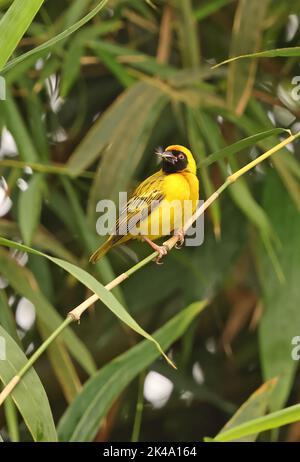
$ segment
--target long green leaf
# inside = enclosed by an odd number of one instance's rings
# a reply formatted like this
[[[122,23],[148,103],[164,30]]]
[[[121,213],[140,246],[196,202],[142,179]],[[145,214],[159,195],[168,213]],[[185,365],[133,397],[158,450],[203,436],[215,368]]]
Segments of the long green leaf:
[[[154,343],[158,350],[165,358],[169,363],[173,365],[172,361],[166,356],[162,348],[154,338],[138,325],[138,324],[127,311],[113,295],[112,293],[105,289],[105,287],[92,276],[82,269],[70,263],[45,254],[29,247],[0,237],[0,245],[18,249],[30,253],[42,256],[49,259],[51,261],[62,268],[73,276],[97,295],[102,302],[120,319],[132,329],[147,339]],[[44,320],[47,324],[47,316]],[[30,298],[33,298],[33,293]],[[13,283],[12,279],[10,283]]]
[[[76,259],[74,255],[68,250],[48,231],[41,227],[39,227],[34,234],[32,240],[32,244],[36,247],[40,248],[45,251],[50,252],[57,257],[65,259],[74,263],[76,263]],[[3,219],[0,219],[0,236],[7,238],[21,238],[21,234],[17,223]]]
[[[31,244],[33,235],[37,229],[40,219],[41,210],[42,206],[42,196],[44,181],[44,177],[40,174],[36,174],[30,181],[28,187],[26,191],[20,193],[20,196],[18,204],[18,209],[19,223],[23,239],[26,244],[29,245]]]
[[[110,164],[113,160],[115,166],[115,160],[116,152],[111,149],[112,138],[115,144],[120,141],[119,134],[119,129],[125,131],[129,128],[134,128],[139,119],[133,125],[131,117],[143,117],[143,110],[145,110],[140,103],[144,103],[148,102],[149,95],[153,92],[153,96],[156,97],[158,91],[142,82],[134,85],[130,88],[122,93],[109,108],[102,117],[97,120],[70,158],[67,164],[69,171],[75,176],[79,175],[82,171],[89,167],[99,156],[103,152],[105,147],[109,144],[111,153],[107,154],[108,158],[106,162]],[[110,175],[106,173],[106,180],[109,180]],[[119,176],[122,172],[118,168]],[[124,113],[126,113],[126,117],[124,121]]]
[[[263,249],[257,249],[257,259],[261,284],[263,292],[264,312],[259,327],[260,356],[262,367],[263,376],[265,380],[277,376],[279,380],[271,401],[271,410],[278,410],[283,406],[289,396],[297,366],[297,362],[293,360],[291,354],[293,337],[299,335],[300,314],[299,310],[300,298],[299,286],[298,282],[300,277],[300,237],[299,233],[300,221],[300,215],[276,174],[269,173],[266,182],[263,201],[266,210],[282,244],[278,251],[278,258],[285,277],[285,282],[280,284]]]
[[[228,146],[213,153],[207,157],[199,161],[198,167],[211,165],[213,163],[226,158],[229,158],[238,152],[253,146],[257,144],[260,141],[269,137],[286,133],[290,134],[289,130],[281,128],[277,128],[268,130],[248,137],[238,141]]]
[[[250,396],[247,400],[236,412],[233,416],[226,424],[219,433],[217,437],[222,434],[229,431],[229,430],[239,426],[244,423],[254,419],[260,417],[266,413],[274,388],[276,385],[277,381],[272,379],[264,384]],[[236,441],[251,442],[256,440],[258,434],[253,434],[239,439]]]
[[[197,8],[194,12],[194,17],[199,21],[201,21],[210,15],[218,11],[223,7],[234,1],[235,0],[207,0],[206,2]]]
[[[75,368],[66,347],[64,343],[61,339],[58,339],[50,345],[47,349],[47,353],[53,369],[56,376],[61,386],[64,395],[68,403],[72,402],[81,389],[81,384]],[[53,333],[42,323],[38,323],[38,327],[43,339],[45,340]]]
[[[31,301],[35,307],[38,319],[46,326],[49,331],[53,331],[63,322],[62,318],[39,290],[35,279],[31,272],[26,268],[22,267],[13,259],[2,251],[0,253],[1,273],[10,283],[13,288],[20,294]],[[62,334],[62,338],[69,350],[81,365],[87,373],[92,374],[95,370],[95,364],[91,355],[81,340],[76,335],[71,328],[67,328]],[[25,251],[24,245],[23,248],[15,247]]]
[[[13,67],[22,62],[28,58],[34,55],[37,57],[41,56],[47,51],[82,27],[84,25],[100,12],[100,10],[104,7],[108,0],[101,0],[97,6],[83,18],[68,28],[64,31],[54,37],[43,44],[31,50],[12,60],[3,68],[2,72],[3,74],[9,70]],[[28,3],[28,0],[18,0],[24,3]]]
[[[300,47],[292,47],[288,48],[281,48],[277,49],[267,50],[261,52],[246,54],[241,55],[230,58],[214,66],[213,68],[216,68],[225,64],[242,59],[262,58],[285,57],[296,57],[300,56]]]
[[[114,126],[109,145],[103,154],[101,162],[97,172],[89,198],[88,211],[90,220],[94,225],[96,214],[96,207],[99,199],[108,199],[117,200],[119,191],[127,191],[130,186],[130,182],[139,163],[144,153],[156,123],[168,100],[164,94],[158,89],[140,81],[128,90],[131,96],[134,92],[136,97],[126,111],[126,117],[122,114],[120,122]],[[103,132],[103,124],[97,127]]]
[[[37,13],[45,0],[14,0],[14,1],[0,22],[0,70],[2,69],[12,54]]]
[[[21,159],[25,161],[37,161],[39,157],[27,127],[18,107],[14,99],[7,89],[6,96],[6,100],[1,103],[0,111],[3,111],[4,119],[8,129],[12,134],[16,143]]]
[[[94,377],[86,383],[82,391],[68,409],[62,418],[59,425],[59,439],[62,441],[92,441],[102,421],[112,404],[128,384],[143,370],[148,366],[157,358],[158,354],[157,350],[149,342],[143,341],[125,353],[118,357],[98,371]],[[194,319],[202,310],[206,306],[206,302],[199,302],[191,305],[184,310],[172,319],[154,334],[155,339],[166,349],[177,339],[183,334]]]
[[[13,391],[11,395],[21,414],[32,436],[35,441],[56,441],[57,437],[53,420],[47,396],[40,380],[34,369],[32,368]],[[4,339],[6,347],[6,360],[0,360],[0,380],[6,385],[27,362],[27,358],[16,343],[0,325],[0,336]]]
[[[259,45],[261,37],[263,21],[269,4],[269,0],[239,0],[235,16],[232,34],[231,48],[230,53],[234,55],[256,51]],[[237,114],[243,113],[249,99],[254,82],[256,70],[256,62],[231,62],[229,69],[228,78],[227,97],[229,105],[234,109]]]
[[[297,405],[291,406],[284,409],[256,419],[251,420],[229,430],[216,436],[213,441],[220,442],[228,442],[265,431],[275,429],[291,423],[300,421],[300,406],[298,403]]]
[[[13,313],[8,303],[7,297],[4,290],[0,290],[0,323],[2,326],[17,343],[19,343],[19,339],[17,334],[16,325]]]

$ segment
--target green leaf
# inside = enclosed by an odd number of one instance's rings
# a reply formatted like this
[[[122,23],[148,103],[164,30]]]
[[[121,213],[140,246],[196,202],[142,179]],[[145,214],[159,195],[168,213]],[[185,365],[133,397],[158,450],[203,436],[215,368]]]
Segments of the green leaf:
[[[19,340],[16,329],[16,325],[12,310],[10,307],[4,290],[0,290],[0,323],[2,326],[18,344]]]
[[[3,74],[9,70],[13,67],[22,62],[28,58],[36,54],[36,58],[40,57],[47,51],[79,29],[89,21],[100,12],[100,10],[104,7],[108,0],[101,0],[97,6],[85,16],[67,29],[49,40],[43,44],[38,46],[35,48],[10,61],[3,69],[2,72]],[[27,0],[17,0],[22,2],[28,3]],[[43,0],[39,0],[40,2]]]
[[[14,1],[6,13],[2,18],[0,22],[0,70],[2,69],[12,54],[37,13],[42,5],[44,0],[26,0],[14,0]]]
[[[57,436],[47,396],[40,380],[34,369],[32,367],[22,379],[16,388],[13,390],[11,395],[21,414],[32,436],[35,441],[57,441]],[[0,325],[0,336],[4,339],[6,346],[6,354],[7,360],[0,360],[0,378],[4,385],[7,385],[8,383],[27,362],[27,358],[16,343]]]
[[[39,224],[42,205],[42,195],[44,183],[44,176],[41,174],[35,174],[29,182],[27,190],[23,192],[21,190],[18,205],[18,213],[20,229],[22,234],[23,239],[26,245],[30,245],[32,241],[32,238]]]
[[[90,42],[89,46],[97,52],[101,52],[103,51],[108,53],[116,60],[120,60],[123,64],[153,76],[162,78],[163,79],[171,78],[178,73],[177,69],[169,65],[161,64],[153,56],[142,53],[132,48],[117,45],[108,41],[102,41],[100,40],[96,42]]]
[[[204,161],[208,159],[205,154],[205,147],[203,142],[202,142],[198,127],[195,119],[202,115],[201,114],[200,109],[194,111],[187,107],[188,127],[188,137],[192,151],[196,157],[197,166],[202,168],[199,168],[199,174],[201,177],[206,198],[210,197],[213,193],[215,188],[210,177],[209,169],[207,167],[208,163]],[[220,234],[221,224],[220,226],[221,218],[220,204],[216,202],[211,205],[210,210],[214,227],[214,232],[216,237],[219,238]]]
[[[143,341],[112,361],[97,372],[95,376],[86,383],[82,391],[71,405],[63,416],[59,424],[59,439],[62,441],[92,441],[98,430],[102,420],[106,415],[112,404],[124,389],[137,375],[154,361],[158,355],[157,351],[150,342]],[[191,305],[176,316],[167,323],[154,334],[156,341],[160,343],[165,350],[177,339],[183,334],[194,319],[203,309],[206,305],[206,302],[199,302]]]
[[[28,131],[28,129],[22,117],[19,109],[14,99],[7,88],[6,96],[6,100],[1,102],[0,112],[4,111],[3,112],[6,125],[9,130],[12,134],[18,148],[18,151],[22,160],[27,161],[34,161],[38,160],[39,156],[36,150],[31,137]]]
[[[35,307],[38,319],[52,332],[63,322],[62,318],[39,290],[35,279],[32,273],[26,268],[22,267],[6,253],[0,251],[0,261],[1,273],[10,283],[13,288],[20,294],[31,301]],[[69,327],[62,333],[62,338],[69,350],[81,365],[87,373],[92,374],[95,370],[95,364],[91,355],[84,344]],[[28,252],[28,247],[19,245],[15,248]],[[0,243],[4,239],[0,238]],[[41,255],[45,254],[37,253]]]
[[[16,406],[11,397],[12,396],[8,396],[4,403],[4,409],[6,422],[9,436],[11,442],[19,442],[20,440],[19,432],[18,413]]]
[[[141,118],[143,123],[148,114],[146,105],[143,109],[143,104],[149,104],[149,99],[153,94],[153,101],[159,103],[160,98],[164,99],[161,92],[143,82],[139,82],[121,94],[103,115],[94,124],[68,161],[67,166],[72,175],[77,176],[97,160],[100,155],[104,156],[104,150],[109,143],[110,147],[106,155],[105,165],[110,167],[109,171],[116,170],[116,165],[120,166],[115,160],[116,156],[119,158],[126,151],[122,149],[123,143],[120,143],[120,136],[124,136],[128,129],[132,139],[132,131]],[[105,176],[106,181],[113,182],[113,177],[110,179],[110,173],[106,173]],[[137,118],[135,124],[132,124],[131,116]],[[118,173],[117,177],[122,176],[122,171],[118,168]],[[158,104],[157,114],[162,109],[160,104]],[[103,176],[103,168],[101,165],[101,180]],[[127,160],[130,160],[130,156],[126,153]],[[112,150],[112,142],[114,148]],[[123,116],[126,112],[126,117]],[[145,110],[146,116],[144,114]],[[109,189],[104,190],[109,191]]]
[[[120,21],[106,21],[98,25],[81,31],[77,35],[68,48],[65,61],[63,65],[60,92],[61,97],[65,98],[69,92],[79,75],[81,67],[80,58],[84,53],[88,40],[92,39],[98,36],[111,32],[113,32],[121,28],[122,24]],[[114,65],[117,69],[120,65],[121,70],[123,69],[121,65],[114,60]],[[132,76],[129,81],[133,81]]]
[[[100,59],[113,75],[115,75],[118,80],[124,88],[129,87],[135,82],[134,76],[133,78],[124,66],[115,59],[115,57],[105,50],[102,50],[96,46],[95,51],[98,55]]]
[[[179,1],[178,3],[179,11],[181,15],[180,27],[179,31],[181,36],[181,42],[182,56],[185,66],[189,68],[196,68],[200,66],[200,48],[197,28],[197,24],[193,13],[191,0],[186,0],[184,1]]]
[[[246,436],[254,435],[261,432],[278,428],[291,423],[300,421],[300,406],[298,403],[297,405],[291,406],[284,409],[256,419],[251,420],[220,434],[213,439],[213,441],[220,442],[227,442],[235,440],[242,438]]]
[[[238,410],[233,416],[226,424],[219,433],[216,438],[226,432],[239,426],[244,423],[259,417],[265,414],[267,410],[269,404],[270,398],[276,385],[277,381],[273,379],[264,384],[250,396],[247,400]],[[240,442],[252,442],[256,440],[258,434],[253,434],[236,440]]]
[[[48,356],[55,374],[61,386],[64,395],[68,403],[72,402],[81,389],[81,383],[71,359],[63,341],[59,338],[47,348],[47,354]],[[41,322],[37,324],[43,339],[46,340],[53,332]]]
[[[300,56],[300,47],[291,47],[287,48],[281,48],[277,49],[267,50],[260,52],[255,53],[245,54],[228,59],[214,66],[213,68],[216,68],[225,64],[242,59],[262,58],[285,57],[296,57]]]
[[[115,128],[122,122],[124,115],[141,93],[141,86],[143,89],[143,84],[135,85],[128,90],[123,92],[110,106],[103,116],[97,120],[71,156],[67,164],[68,169],[73,176],[77,176],[97,160],[99,156],[110,141],[113,135]]]
[[[168,101],[166,95],[156,88],[143,82],[139,82],[127,90],[126,101],[131,100],[134,94],[134,100],[126,106],[126,118],[123,113],[118,112],[113,119],[110,116],[110,123],[113,123],[102,137],[103,142],[104,136],[108,136],[111,131],[112,135],[109,140],[109,145],[103,154],[90,194],[88,206],[88,212],[90,220],[94,225],[96,212],[96,206],[99,200],[104,198],[107,199],[117,200],[119,191],[125,191],[129,189],[130,182],[150,140],[152,132],[160,115]],[[99,133],[103,133],[108,120],[103,118],[103,124],[100,119],[98,127]]]
[[[74,255],[63,246],[50,232],[41,227],[40,226],[34,234],[32,240],[33,245],[45,251],[50,252],[56,256],[65,259],[74,263],[76,263],[76,259]],[[19,229],[17,223],[3,219],[0,219],[0,235],[7,238],[16,237],[21,238],[21,234]]]
[[[207,0],[207,1],[197,8],[194,12],[194,17],[199,21],[201,21],[210,15],[221,9],[223,7],[227,5],[233,1],[234,0]]]
[[[158,350],[172,366],[174,366],[171,360],[167,357],[159,343],[149,334],[143,329],[137,323],[128,312],[114,296],[111,292],[107,291],[104,286],[88,273],[80,268],[70,263],[51,257],[51,260],[71,274],[78,280],[96,294],[103,303],[120,319],[132,329],[139,334],[154,343]]]
[[[20,250],[42,256],[48,259],[65,270],[96,294],[103,303],[120,319],[132,329],[149,340],[154,343],[158,350],[173,367],[175,367],[171,360],[168,358],[159,344],[154,338],[143,329],[142,329],[121,304],[104,286],[88,273],[82,269],[68,262],[49,256],[29,247],[0,237],[0,245],[16,248]],[[41,319],[48,325],[49,325],[47,321],[50,314],[54,322],[54,317],[56,317],[58,322],[56,324],[52,330],[53,330],[61,324],[58,320],[59,317],[56,312],[50,313],[49,306],[48,302],[44,299],[44,309],[40,311]],[[29,288],[29,298],[35,305],[37,310],[41,308],[36,299],[35,290],[32,294]],[[12,275],[17,272],[17,267],[9,273]],[[9,260],[11,260],[12,264],[16,264],[10,259],[8,259],[6,266],[10,263]],[[72,331],[68,331],[68,338],[71,340],[70,335]],[[65,340],[67,340],[66,330],[63,335],[65,335]],[[9,281],[13,284],[13,276]],[[43,311],[48,307],[47,314]],[[0,254],[0,260],[5,256]],[[22,270],[26,271],[23,267]],[[8,276],[6,271],[6,277]],[[42,314],[44,315],[42,319]]]
[[[269,172],[265,186],[263,204],[277,233],[282,245],[277,251],[279,262],[286,280],[280,284],[263,249],[259,248],[257,252],[257,261],[259,265],[259,275],[263,293],[264,311],[259,327],[260,358],[262,367],[263,376],[265,380],[275,377],[279,378],[278,384],[274,392],[271,402],[271,410],[278,410],[283,406],[289,395],[298,363],[292,359],[292,339],[299,334],[300,314],[299,310],[300,298],[299,286],[300,268],[300,237],[299,233],[300,221],[300,215],[294,204],[289,197],[278,177],[275,173]]]
[[[72,214],[71,227],[68,225],[70,232],[74,232],[74,227],[75,225],[78,236],[78,240],[84,247],[87,254],[90,255],[99,244],[99,238],[97,234],[91,230],[89,223],[87,223],[86,217],[80,203],[77,193],[71,183],[68,179],[63,179],[62,182],[63,183],[68,201],[68,206]],[[104,284],[108,283],[116,277],[108,258],[104,256],[94,267],[94,269],[97,279],[99,278]],[[121,287],[117,286],[112,291],[123,305],[126,303],[123,296]]]
[[[274,128],[276,129],[267,130],[248,137],[238,141],[215,152],[205,158],[200,160],[197,167],[207,166],[213,163],[226,158],[229,158],[240,151],[246,149],[255,145],[260,141],[269,137],[286,133],[290,134],[289,130],[282,128]]]
[[[234,201],[243,212],[258,228],[263,238],[269,245],[272,249],[272,240],[274,239],[275,235],[264,209],[257,203],[252,194],[245,179],[242,176],[238,181],[231,185],[229,189],[229,193]],[[202,116],[198,121],[198,126],[207,142],[213,151],[220,152],[220,146],[222,142],[218,126],[215,123],[210,117],[203,113],[197,113]],[[228,177],[228,173],[224,161],[220,158],[220,165],[224,178]],[[230,163],[231,168],[237,171],[238,165],[233,158]]]
[[[234,55],[256,51],[260,42],[264,17],[267,11],[269,0],[239,0],[236,11],[232,33],[230,54]],[[242,114],[250,97],[255,78],[256,68],[255,62],[247,63],[241,62],[232,62],[229,68],[227,94],[227,99],[230,107],[234,109],[237,114]]]
[[[238,181],[230,186],[230,193],[234,201],[245,214],[251,222],[255,224],[264,238],[273,239],[275,238],[274,228],[273,228],[269,219],[263,208],[256,202],[252,195],[244,178],[240,178]]]

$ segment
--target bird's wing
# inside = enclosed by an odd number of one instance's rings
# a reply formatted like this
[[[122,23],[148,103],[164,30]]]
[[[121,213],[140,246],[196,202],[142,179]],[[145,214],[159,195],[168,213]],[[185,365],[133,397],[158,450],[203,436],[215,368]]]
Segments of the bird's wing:
[[[112,239],[113,243],[117,242],[125,235],[129,234],[133,227],[137,226],[142,221],[146,219],[154,209],[158,207],[165,196],[163,189],[164,174],[161,172],[157,172],[142,182],[135,190],[127,203],[120,213],[119,217],[116,223],[115,228],[112,233]]]

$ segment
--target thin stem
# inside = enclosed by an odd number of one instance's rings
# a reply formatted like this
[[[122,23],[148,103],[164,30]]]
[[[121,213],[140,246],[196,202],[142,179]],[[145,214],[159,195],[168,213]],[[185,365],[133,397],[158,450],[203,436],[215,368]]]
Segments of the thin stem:
[[[11,442],[19,442],[20,440],[19,434],[18,419],[18,412],[15,404],[11,398],[9,397],[5,402],[4,406],[5,408],[5,413],[8,432],[10,439]]]
[[[142,419],[142,414],[144,406],[144,396],[143,394],[144,390],[145,372],[142,372],[139,377],[138,390],[138,394],[137,401],[136,410],[133,428],[131,440],[131,442],[138,442],[139,440],[141,427]]]
[[[47,339],[33,354],[29,359],[28,361],[23,367],[18,374],[19,378],[21,378],[25,374],[41,355],[47,348],[57,337],[73,320],[69,315],[68,315],[66,319],[63,322]]]
[[[13,377],[0,394],[0,406],[19,382],[21,378],[35,362],[47,348],[68,325],[73,321],[79,321],[82,314],[87,309],[100,298],[94,294],[67,314],[68,315],[66,319],[36,351],[17,375]],[[292,135],[263,154],[233,174],[229,176],[222,186],[217,189],[196,211],[192,217],[188,220],[184,227],[185,233],[192,225],[204,212],[224,191],[229,186],[241,176],[279,150],[299,137],[300,137],[300,131],[296,135]],[[158,256],[158,252],[154,252],[148,256],[105,286],[106,290],[111,290],[154,259]],[[173,236],[164,243],[167,247],[169,252],[175,246],[178,240],[179,236]]]
[[[72,172],[66,167],[62,165],[56,164],[42,164],[34,162],[27,162],[11,159],[5,159],[0,161],[0,167],[7,167],[17,169],[23,169],[29,167],[34,171],[44,173],[52,174],[56,174],[68,176],[72,176]],[[86,171],[79,174],[80,177],[90,178],[94,178],[94,173]]]

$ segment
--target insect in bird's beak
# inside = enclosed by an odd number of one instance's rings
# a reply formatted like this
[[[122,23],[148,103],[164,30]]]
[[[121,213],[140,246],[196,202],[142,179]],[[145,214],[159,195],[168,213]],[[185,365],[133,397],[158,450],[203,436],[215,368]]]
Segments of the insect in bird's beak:
[[[165,159],[166,161],[171,163],[174,164],[177,160],[176,156],[171,152],[169,151],[165,151],[161,152],[156,152],[156,153],[161,159]]]

